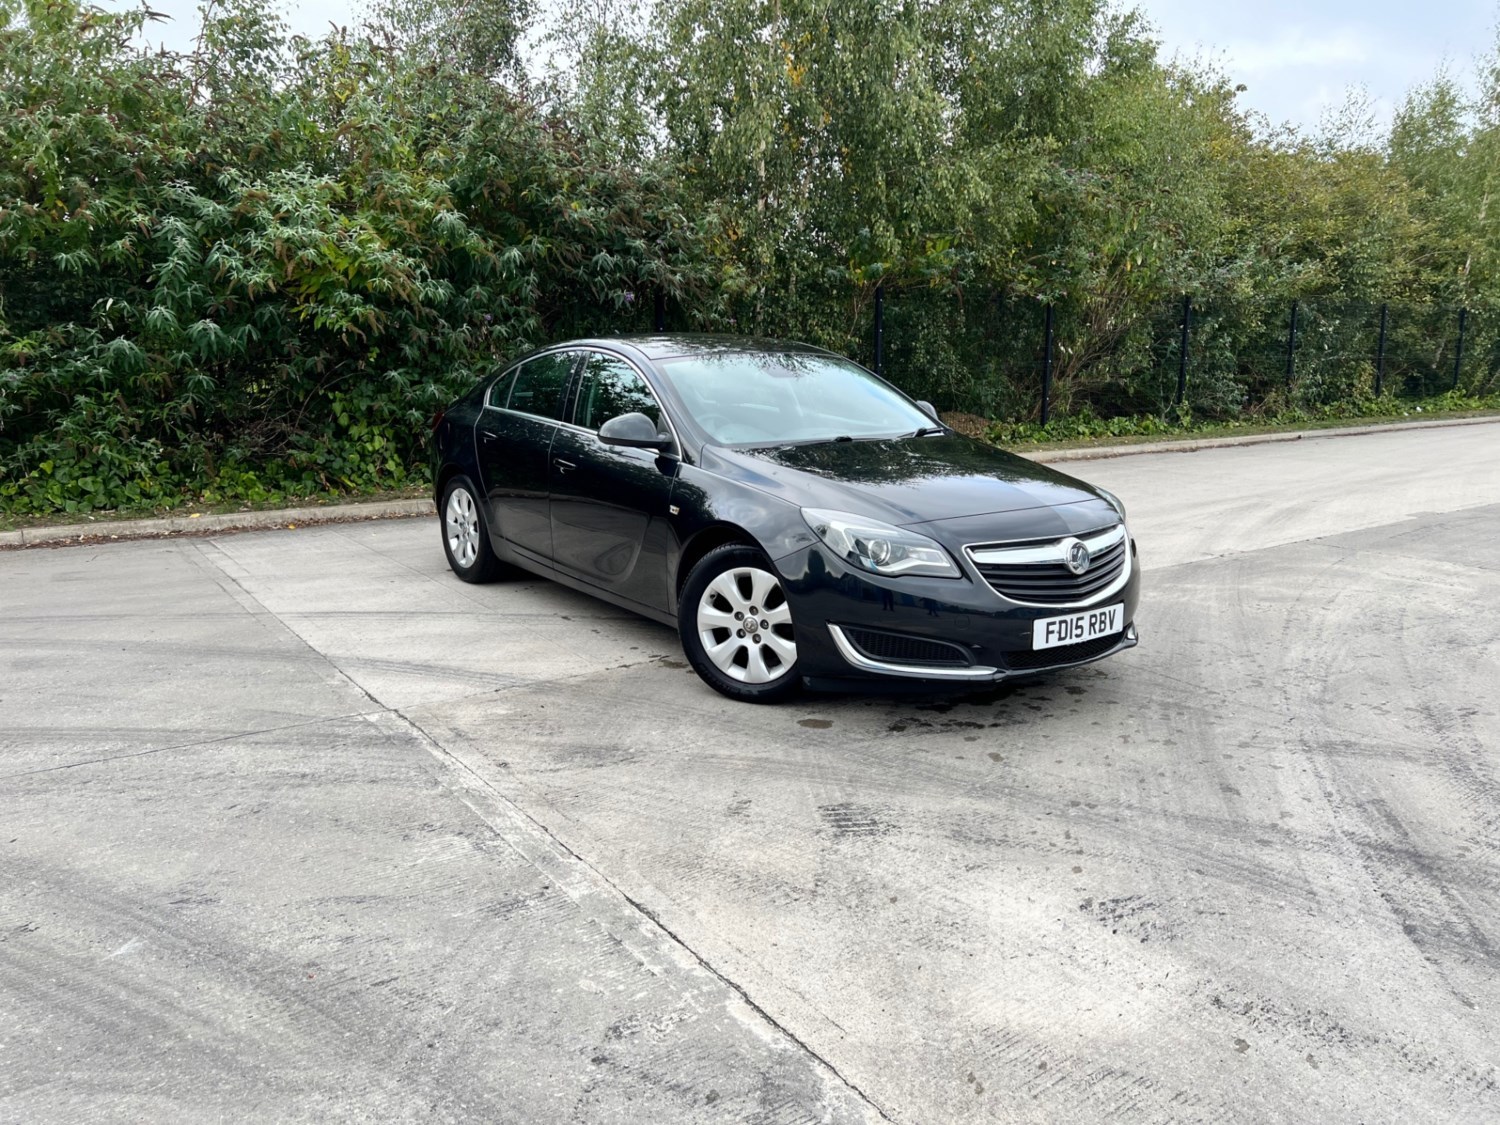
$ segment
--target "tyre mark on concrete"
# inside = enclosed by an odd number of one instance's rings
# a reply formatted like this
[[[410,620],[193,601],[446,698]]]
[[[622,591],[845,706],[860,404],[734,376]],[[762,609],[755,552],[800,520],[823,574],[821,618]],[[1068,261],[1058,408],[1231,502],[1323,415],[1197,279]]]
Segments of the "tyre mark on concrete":
[[[361,1086],[392,1091],[411,1083],[430,1104],[473,1104],[483,1091],[451,1076],[424,1076],[423,1068],[404,1065],[420,1046],[414,1042],[372,1040],[367,1030],[384,1022],[359,987],[330,988],[307,963],[279,962],[257,943],[247,943],[236,928],[222,926],[202,913],[156,909],[90,879],[76,868],[58,869],[12,855],[6,863],[32,886],[46,886],[52,903],[59,903],[72,941],[90,934],[131,935],[116,955],[86,959],[87,951],[58,941],[45,921],[24,942],[8,944],[0,965],[5,994],[20,1001],[23,1011],[65,1016],[95,1031],[122,1050],[153,1041],[163,1052],[191,1042],[194,1059],[222,1081],[233,1083],[242,1074],[246,1029],[254,1029],[257,1047],[278,1060],[257,1078],[290,1091],[317,1054],[354,1071],[347,1093],[357,1094]],[[217,996],[183,988],[170,966],[192,964],[215,983]],[[225,991],[232,996],[236,1019],[226,1022],[218,1003]]]
[[[1479,919],[1493,916],[1493,910],[1476,910],[1451,877],[1458,872],[1431,858],[1432,844],[1415,839],[1405,820],[1385,794],[1387,781],[1369,777],[1364,759],[1355,755],[1338,760],[1318,754],[1329,676],[1346,664],[1359,608],[1364,591],[1357,581],[1321,589],[1326,612],[1298,623],[1303,655],[1300,666],[1289,670],[1283,704],[1285,721],[1300,745],[1312,752],[1305,756],[1326,806],[1336,841],[1331,850],[1374,901],[1348,904],[1357,915],[1383,913],[1420,954],[1420,964],[1465,1005],[1472,1007],[1468,986],[1457,980],[1457,970],[1473,958],[1492,967],[1500,963],[1495,940]],[[1495,803],[1493,789],[1460,765],[1462,791],[1472,813],[1492,818]],[[1440,736],[1417,768],[1452,779],[1456,754],[1446,752]],[[1420,588],[1415,588],[1403,602],[1400,635],[1408,632],[1421,602]],[[1395,646],[1407,683],[1420,684],[1405,646]],[[1433,954],[1446,951],[1446,960]]]
[[[384,712],[383,708],[374,712],[353,712],[348,714],[304,720],[298,722],[198,739],[142,750],[102,756],[73,762],[4,774],[0,774],[0,781],[58,772],[181,750],[193,750],[273,733],[335,723]],[[129,731],[132,738],[140,732]],[[69,736],[75,736],[76,732],[68,731]]]

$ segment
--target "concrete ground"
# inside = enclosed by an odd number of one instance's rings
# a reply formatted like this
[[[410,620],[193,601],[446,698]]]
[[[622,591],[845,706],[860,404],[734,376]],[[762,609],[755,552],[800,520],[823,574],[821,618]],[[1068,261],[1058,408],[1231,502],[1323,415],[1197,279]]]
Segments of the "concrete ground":
[[[955,699],[810,696],[780,709],[732,705],[688,672],[671,631],[539,580],[469,588],[447,574],[433,519],[0,554],[0,1120],[454,1120],[583,1122],[1496,1120],[1500,1101],[1500,424],[1069,464],[1127,500],[1146,569],[1139,649],[1038,685]]]

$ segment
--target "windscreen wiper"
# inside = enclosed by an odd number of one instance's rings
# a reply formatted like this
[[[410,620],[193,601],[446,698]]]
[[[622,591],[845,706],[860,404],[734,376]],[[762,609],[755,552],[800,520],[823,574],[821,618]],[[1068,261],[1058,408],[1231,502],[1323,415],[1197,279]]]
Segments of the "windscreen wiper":
[[[945,426],[939,425],[937,426],[927,426],[919,428],[910,434],[906,435],[909,438],[918,438],[926,436],[944,434],[948,432]]]

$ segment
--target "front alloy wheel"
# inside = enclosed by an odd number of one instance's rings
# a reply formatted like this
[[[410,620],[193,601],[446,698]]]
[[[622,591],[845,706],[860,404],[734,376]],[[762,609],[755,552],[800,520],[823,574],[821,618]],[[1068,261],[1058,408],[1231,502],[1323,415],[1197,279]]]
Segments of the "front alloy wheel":
[[[684,586],[680,607],[680,628],[685,652],[696,671],[709,685],[729,697],[746,701],[771,702],[788,696],[800,684],[796,672],[797,650],[792,615],[780,580],[757,550],[735,544],[715,549],[695,566]]]

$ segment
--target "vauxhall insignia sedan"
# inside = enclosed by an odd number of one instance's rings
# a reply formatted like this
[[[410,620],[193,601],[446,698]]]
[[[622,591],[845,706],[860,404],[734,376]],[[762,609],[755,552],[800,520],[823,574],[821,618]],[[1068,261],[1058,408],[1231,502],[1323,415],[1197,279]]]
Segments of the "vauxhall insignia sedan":
[[[1139,567],[1123,504],[1105,490],[956,433],[931,409],[847,358],[808,345],[705,335],[656,335],[575,341],[539,350],[480,382],[435,419],[432,458],[443,548],[453,573],[466,582],[489,582],[518,567],[677,628],[687,660],[709,687],[737,700],[771,702],[806,686],[833,688],[905,681],[932,686],[982,685],[1095,661],[1136,645]]]

